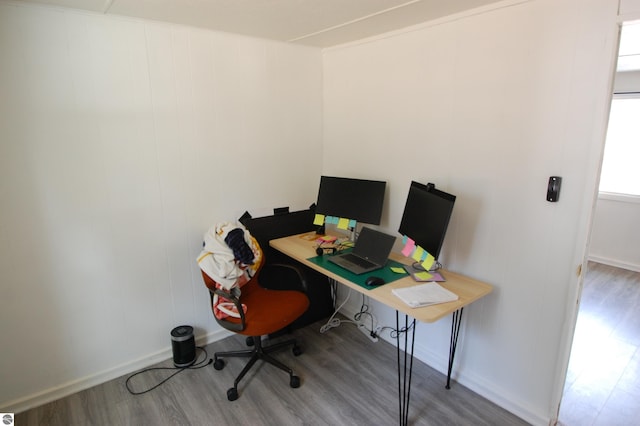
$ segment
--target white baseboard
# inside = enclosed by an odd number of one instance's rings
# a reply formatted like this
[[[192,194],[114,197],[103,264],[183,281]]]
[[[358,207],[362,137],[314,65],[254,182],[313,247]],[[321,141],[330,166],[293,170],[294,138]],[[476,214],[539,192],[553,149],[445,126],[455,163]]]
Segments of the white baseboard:
[[[169,346],[159,351],[117,366],[101,372],[75,380],[11,401],[2,404],[0,408],[0,412],[19,413],[23,412],[32,408],[37,407],[117,378],[143,369],[173,357],[173,352],[171,346]],[[201,336],[196,339],[196,345],[203,346],[222,339],[232,334],[225,330],[221,329]]]
[[[452,378],[458,384],[467,388],[502,408],[519,417],[532,425],[547,426],[550,424],[550,419],[542,417],[525,402],[521,401],[517,401],[510,397],[506,397],[509,393],[503,389],[499,388],[493,383],[487,381],[483,378],[471,372],[458,372],[454,363]],[[448,354],[442,354],[436,353],[426,347],[417,344],[414,351],[414,356],[423,362],[446,376],[448,367]],[[443,389],[446,387],[443,381]]]
[[[640,265],[623,261],[618,260],[604,257],[595,255],[589,255],[588,260],[590,261],[624,269],[636,272],[640,272]]]
[[[504,409],[533,425],[540,426],[547,426],[551,424],[551,420],[542,416],[526,404],[509,397],[509,393],[499,388],[492,383],[488,382],[479,376],[467,373],[456,373],[454,364],[455,382],[462,385]],[[445,354],[439,354],[432,351],[425,347],[416,344],[414,348],[414,357],[446,376],[448,368],[448,352]],[[347,304],[341,309],[340,313],[351,320],[358,311],[359,305],[353,304]],[[386,336],[379,336],[393,346],[397,345],[395,341],[388,340]],[[442,387],[445,392],[445,383],[443,382]]]

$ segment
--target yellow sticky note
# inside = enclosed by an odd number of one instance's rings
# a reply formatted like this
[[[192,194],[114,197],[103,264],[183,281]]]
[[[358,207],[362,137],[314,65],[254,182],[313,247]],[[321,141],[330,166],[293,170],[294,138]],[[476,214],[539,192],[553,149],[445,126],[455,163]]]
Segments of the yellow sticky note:
[[[422,247],[419,246],[418,245],[413,253],[412,257],[416,262],[420,262],[421,261],[423,256],[424,250]]]
[[[321,226],[324,225],[325,217],[324,215],[320,214],[315,214],[314,223],[312,224]]]
[[[422,281],[425,281],[430,279],[434,276],[433,275],[425,271],[426,272],[420,272],[415,274],[416,278],[417,278]]]
[[[338,222],[337,228],[345,230],[348,229],[349,221],[349,219],[345,218],[340,218]]]
[[[429,253],[427,253],[427,255],[426,259],[422,262],[422,266],[426,271],[430,270],[433,265],[435,261],[434,257]]]
[[[406,273],[405,269],[404,269],[400,267],[392,267],[390,268],[392,272],[400,274],[401,273]]]

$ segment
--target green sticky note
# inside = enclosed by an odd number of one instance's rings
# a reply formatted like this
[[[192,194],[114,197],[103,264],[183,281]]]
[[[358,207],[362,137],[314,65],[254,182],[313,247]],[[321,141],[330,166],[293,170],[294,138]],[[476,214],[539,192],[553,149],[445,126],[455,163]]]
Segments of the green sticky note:
[[[390,267],[391,271],[398,274],[402,274],[406,273],[405,269],[400,267]]]
[[[315,214],[315,216],[313,224],[316,225],[323,225],[325,220],[325,216],[321,214]]]

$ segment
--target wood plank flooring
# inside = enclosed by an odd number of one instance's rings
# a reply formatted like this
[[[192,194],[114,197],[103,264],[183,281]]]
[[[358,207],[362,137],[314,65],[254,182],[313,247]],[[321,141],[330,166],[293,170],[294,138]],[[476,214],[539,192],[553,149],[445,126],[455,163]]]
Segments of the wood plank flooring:
[[[15,423],[19,425],[151,425],[278,425],[393,425],[399,423],[398,393],[395,346],[383,341],[372,343],[351,324],[344,324],[324,334],[319,332],[322,321],[295,331],[304,350],[302,356],[294,357],[289,349],[275,356],[292,368],[302,381],[301,388],[290,389],[288,375],[270,365],[258,363],[240,383],[238,400],[229,403],[225,393],[246,361],[239,359],[229,359],[225,368],[218,372],[210,365],[204,368],[183,371],[153,391],[137,396],[131,395],[125,388],[126,376],[17,415]],[[409,421],[413,425],[468,425],[515,426],[527,423],[455,382],[449,391],[444,388],[446,377],[416,359],[414,363]],[[172,372],[147,372],[131,380],[130,386],[137,391],[153,386]],[[233,336],[207,346],[211,358],[214,351],[232,350],[244,347],[244,337]],[[170,359],[160,366],[173,367]]]
[[[559,424],[567,426],[607,426],[640,424],[640,329],[640,273],[590,262],[585,280],[569,366],[559,418]]]

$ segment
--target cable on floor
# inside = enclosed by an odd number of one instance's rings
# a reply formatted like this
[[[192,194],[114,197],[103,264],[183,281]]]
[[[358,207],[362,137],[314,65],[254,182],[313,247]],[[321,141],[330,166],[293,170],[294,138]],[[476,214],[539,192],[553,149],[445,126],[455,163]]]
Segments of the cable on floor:
[[[179,373],[185,370],[203,368],[211,364],[214,360],[210,359],[206,362],[208,355],[206,349],[203,347],[196,347],[201,350],[204,355],[204,359],[189,366],[185,367],[153,367],[142,370],[133,374],[127,378],[125,385],[130,394],[135,395],[141,395],[155,389],[163,384]],[[155,385],[148,389],[141,391],[136,391],[132,390],[129,383],[131,379],[138,375],[157,370],[176,370],[175,372]]]

